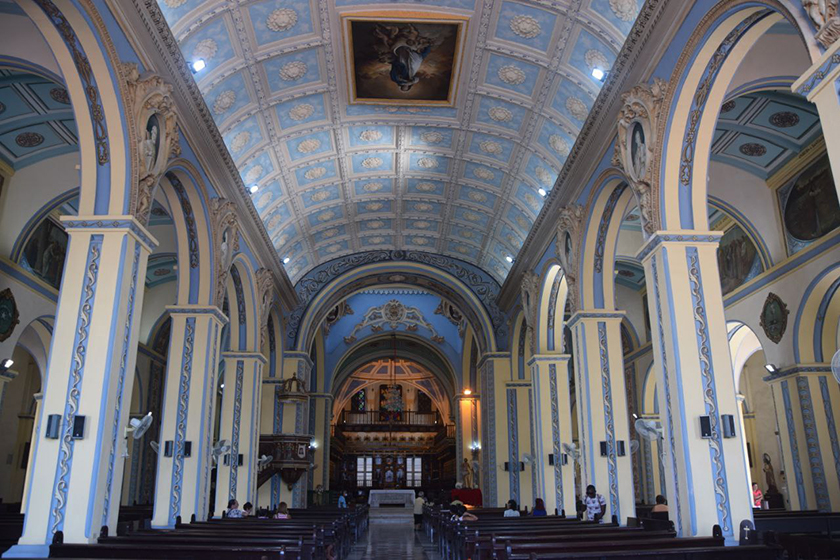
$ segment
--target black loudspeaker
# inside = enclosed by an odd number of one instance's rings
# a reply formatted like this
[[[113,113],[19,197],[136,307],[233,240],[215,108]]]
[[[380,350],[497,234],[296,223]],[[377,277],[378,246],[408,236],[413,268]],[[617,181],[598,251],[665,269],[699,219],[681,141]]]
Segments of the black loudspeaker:
[[[712,436],[710,417],[708,416],[700,416],[700,421],[701,437],[707,439],[711,438]]]
[[[172,440],[167,440],[166,442],[165,440],[164,451],[164,456],[167,457],[172,457],[173,455],[173,449],[174,445]]]
[[[230,464],[230,453],[224,455],[224,457],[223,462],[225,466],[229,466]]]
[[[721,416],[722,424],[723,438],[732,438],[736,437],[736,433],[735,426],[734,416],[730,414],[725,414]]]
[[[548,462],[550,466],[553,466],[554,464],[554,455],[553,453],[548,455]]]
[[[238,457],[238,466],[243,466],[244,462],[244,456],[243,454],[239,454]]]
[[[525,463],[523,462],[521,462],[519,463],[520,467],[520,471],[524,471],[525,469]]]
[[[626,455],[625,444],[624,440],[619,440],[615,443],[617,443],[617,456],[622,456],[622,457]]]
[[[84,416],[75,416],[74,421],[72,433],[72,439],[82,439],[84,436],[86,417]]]
[[[509,462],[504,462],[504,471],[508,472],[509,470]]]
[[[565,465],[564,466],[568,464],[568,456],[566,453],[562,453],[561,455],[562,461],[561,460],[561,465]]]
[[[607,450],[607,442],[605,441],[601,441],[600,444],[600,455],[602,456],[606,456],[608,455]]]
[[[48,416],[45,434],[46,439],[58,439],[60,430],[61,416],[57,414],[52,414]]]
[[[191,455],[191,450],[192,442],[187,440],[184,444],[184,457],[190,457]]]

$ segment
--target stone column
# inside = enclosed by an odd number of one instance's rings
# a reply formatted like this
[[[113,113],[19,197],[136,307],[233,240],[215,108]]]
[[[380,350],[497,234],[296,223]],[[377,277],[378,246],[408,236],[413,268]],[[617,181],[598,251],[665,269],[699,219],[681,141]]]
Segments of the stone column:
[[[506,381],[510,380],[511,366],[509,353],[486,353],[480,358],[477,366],[480,378],[481,410],[481,451],[480,468],[484,507],[496,507],[506,502],[510,493],[510,486],[508,478],[499,474],[505,474],[502,467],[508,454],[508,444]]]
[[[615,515],[620,523],[625,523],[627,517],[635,517],[635,501],[625,383],[620,327],[623,313],[598,310],[582,310],[574,314],[569,322],[573,337],[575,362],[578,422],[581,446],[581,496],[588,484],[594,484],[607,501],[606,519]]]
[[[840,406],[840,389],[830,373],[830,364],[804,364],[785,368],[775,374],[764,378],[771,383],[776,407],[787,479],[787,489],[792,509],[805,510],[840,511],[840,443],[837,436],[840,426],[836,423]],[[780,485],[779,473],[774,473]]]
[[[571,355],[534,355],[528,364],[532,372],[534,421],[532,427],[534,431],[537,496],[545,501],[546,509],[550,515],[555,509],[560,513],[564,512],[571,517],[575,513],[574,460],[563,453],[562,444],[572,444],[571,408],[569,387],[569,366]],[[553,466],[549,461],[549,454],[553,459]]]
[[[740,520],[752,520],[751,495],[743,449],[743,434],[736,422],[734,437],[724,438],[721,415],[737,416],[738,412],[716,253],[721,233],[716,232],[658,232],[649,238],[638,255],[645,266],[656,366],[659,406],[664,434],[666,479],[672,519],[680,536],[710,535],[714,524],[719,525],[729,542],[737,540]],[[710,419],[710,437],[701,437],[701,419],[704,415]]]
[[[174,527],[178,516],[185,523],[189,523],[194,515],[197,520],[207,520],[214,425],[217,382],[219,342],[223,325],[228,321],[217,307],[187,306],[167,307],[172,321],[158,442],[157,467],[152,527]]]
[[[219,515],[226,510],[229,499],[236,499],[241,506],[248,502],[256,502],[257,465],[259,442],[259,426],[262,380],[262,370],[267,361],[261,353],[253,352],[225,352],[221,355],[225,361],[224,385],[219,439],[230,442],[230,451],[228,455],[219,459],[217,466],[215,515]]]
[[[58,304],[51,352],[37,424],[45,428],[49,416],[59,420],[57,438],[47,438],[44,429],[33,439],[29,478],[39,484],[29,484],[26,490],[26,523],[19,543],[3,556],[48,556],[48,547],[56,533],[61,532],[66,543],[95,543],[103,524],[115,533],[123,469],[124,429],[127,421],[132,388],[131,377],[136,359],[139,316],[143,298],[142,283],[149,253],[156,245],[154,238],[130,216],[98,216],[94,218],[75,217],[64,220],[70,238]]]

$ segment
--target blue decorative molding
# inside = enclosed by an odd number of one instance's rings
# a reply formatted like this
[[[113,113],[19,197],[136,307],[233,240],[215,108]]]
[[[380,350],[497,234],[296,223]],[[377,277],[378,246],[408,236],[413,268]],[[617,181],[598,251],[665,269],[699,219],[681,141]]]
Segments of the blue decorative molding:
[[[244,290],[239,272],[237,266],[232,266],[230,270],[230,275],[234,285],[238,313],[238,321],[240,326],[245,324],[246,318],[246,314]]]
[[[94,304],[103,239],[103,235],[92,235],[90,241],[86,262],[79,309],[79,317],[76,325],[71,368],[69,376],[65,407],[59,447],[57,470],[54,484],[49,523],[50,534],[63,530],[70,473],[74,448],[72,433],[76,415],[79,405],[89,338],[91,317]]]
[[[603,269],[604,253],[607,231],[613,215],[614,211],[619,199],[627,187],[627,183],[622,183],[612,191],[605,204],[597,232],[594,259],[594,268],[596,273],[600,274]],[[614,280],[611,277],[609,281]]]
[[[584,367],[582,367],[583,357],[580,347],[580,334],[578,329],[573,329],[573,339],[575,346],[574,356],[576,361],[575,373],[577,377],[576,388],[578,404],[577,408],[578,414],[578,424],[580,433],[579,438],[580,446],[580,460],[581,484],[585,483],[588,471],[587,466],[589,461],[587,457],[588,448],[587,423],[583,421],[586,413],[584,406],[583,390],[584,391],[583,375]]]
[[[732,526],[725,461],[723,450],[718,401],[717,400],[715,375],[712,361],[705,300],[703,290],[701,272],[699,266],[699,254],[696,247],[690,247],[686,250],[689,281],[695,325],[697,329],[696,335],[702,380],[705,410],[710,419],[711,436],[708,440],[712,471],[714,472],[713,485],[716,496],[718,521],[724,535],[732,535],[734,531]]]
[[[263,354],[259,352],[244,352],[230,351],[226,351],[222,353],[223,358],[230,359],[249,360],[253,360],[261,364],[265,365],[267,361]]]
[[[215,409],[217,385],[218,349],[218,344],[220,336],[220,327],[217,323],[213,328],[213,347],[211,357],[211,364],[205,384],[205,389],[209,402],[202,403],[206,411],[205,423],[203,428],[205,438],[199,461],[204,462],[202,490],[197,498],[198,506],[195,511],[200,519],[205,519],[208,513],[210,482],[210,476],[212,468],[212,449],[214,430],[214,425],[213,421]]]
[[[607,449],[607,461],[609,480],[610,505],[611,513],[621,520],[618,488],[618,479],[616,449],[615,422],[614,418],[611,391],[611,379],[607,344],[606,323],[598,322],[598,336],[603,404]]]
[[[579,311],[571,317],[568,323],[569,328],[572,328],[578,324],[581,320],[616,319],[622,320],[627,315],[622,311],[609,312],[605,311],[593,312]]]
[[[643,263],[652,252],[664,243],[683,243],[697,245],[707,243],[718,243],[722,236],[722,232],[710,232],[702,234],[686,234],[656,233],[649,238],[638,253],[636,258]]]
[[[520,499],[519,484],[520,472],[519,468],[518,427],[518,415],[516,394],[516,390],[512,388],[507,388],[507,404],[509,467],[510,498],[519,503]]]
[[[122,348],[116,393],[117,402],[113,418],[112,433],[108,464],[102,521],[101,526],[109,525],[108,521],[113,490],[113,479],[117,456],[116,449],[118,445],[119,425],[123,402],[127,363],[134,308],[134,304],[138,275],[139,260],[141,248],[140,244],[135,244],[132,268],[132,277],[128,297],[126,318],[123,330],[124,334],[122,342]],[[139,455],[136,451],[133,455]]]
[[[325,465],[329,464],[330,451],[331,429],[332,407],[332,395],[326,398],[324,404],[324,426],[322,440],[324,461]],[[328,468],[322,468],[322,479],[321,483],[326,490],[329,480],[328,474],[329,476]]]
[[[780,369],[774,373],[763,377],[764,381],[769,382],[794,376],[801,373],[831,373],[831,369],[830,365],[797,365],[790,367]]]
[[[282,434],[284,404],[279,398],[281,386],[278,384],[275,385],[274,406],[274,410],[273,433],[278,434]]]
[[[830,511],[831,507],[822,459],[813,403],[810,392],[809,381],[808,377],[798,377],[796,380],[803,425],[814,489],[818,510],[825,512]]]
[[[174,443],[172,480],[171,487],[169,525],[173,527],[180,512],[183,478],[184,450],[186,438],[187,420],[191,379],[193,354],[196,318],[188,317],[185,323],[185,334],[182,359],[181,374],[179,384]]]
[[[822,82],[840,63],[840,52],[836,52],[827,60],[804,81],[800,87],[796,89],[796,93],[805,97],[813,90],[817,88]]]
[[[244,373],[244,363],[241,359],[236,362],[235,385],[235,390],[234,395],[231,446],[230,456],[229,499],[235,499],[236,495],[238,480],[238,461],[240,437],[243,383]]]
[[[174,306],[170,307],[167,307],[167,311],[170,315],[181,314],[196,316],[207,314],[211,315],[219,321],[223,325],[227,324],[229,320],[228,317],[223,314],[221,310],[214,306],[177,306],[179,307]]]
[[[640,438],[640,452],[643,456],[644,460],[645,472],[646,503],[653,503],[656,495],[653,477],[653,466],[651,444],[645,438]]]
[[[670,381],[668,369],[667,354],[665,347],[665,337],[663,323],[661,298],[660,293],[657,261],[657,257],[653,255],[651,263],[653,277],[654,297],[657,316],[656,323],[658,330],[658,338],[660,349],[659,361],[662,373],[664,396],[668,429],[667,433],[669,441],[671,463],[676,491],[674,497],[676,516],[676,527],[678,535],[683,536],[682,513],[680,494],[680,482],[677,461],[675,430],[672,408],[672,400],[670,388]],[[663,493],[666,486],[666,481],[663,475],[660,480]],[[660,457],[660,471],[663,466]],[[660,441],[658,445],[663,445],[664,441]]]
[[[199,263],[199,257],[198,238],[196,225],[191,203],[185,189],[175,173],[169,172],[166,177],[172,186],[180,203],[187,231],[188,248],[190,268],[194,269],[198,267]]]
[[[550,292],[548,305],[547,328],[548,351],[555,351],[555,333],[557,300],[559,295],[559,291],[564,275],[561,271],[556,274]],[[561,352],[566,350],[561,348]]]
[[[556,364],[549,364],[548,368],[550,392],[551,408],[552,443],[554,458],[554,465],[555,497],[558,511],[564,508],[565,504],[564,497],[564,491],[562,475],[562,446],[560,436],[559,401]],[[542,462],[542,457],[537,457],[538,461]]]
[[[537,476],[538,464],[542,466],[542,461],[539,460],[540,455],[535,451],[537,450],[535,442],[535,431],[533,428],[535,425],[534,406],[534,402],[533,398],[534,394],[533,389],[529,387],[528,392],[529,414],[530,425],[532,428],[530,431],[530,448],[533,459],[531,465],[532,474],[531,478],[532,484],[532,500],[539,496],[541,497],[544,495],[544,491],[538,494],[537,487]],[[539,480],[543,480],[542,475]]]
[[[485,431],[486,435],[483,447],[485,456],[482,466],[484,487],[483,492],[487,507],[496,507],[498,503],[498,492],[496,476],[496,424],[495,401],[495,383],[494,364],[492,360],[487,360],[480,367],[482,406],[482,426]]]
[[[122,219],[92,219],[61,219],[62,223],[67,230],[74,229],[88,229],[99,230],[108,229],[119,230],[123,229],[129,231],[133,234],[146,246],[149,252],[159,245],[135,220],[130,218]]]
[[[781,383],[782,396],[785,410],[785,416],[788,428],[789,441],[794,469],[794,473],[801,510],[808,510],[807,499],[804,484],[804,480],[798,446],[795,426],[789,391],[788,380],[783,380]]]
[[[825,375],[819,377],[820,390],[823,402],[826,421],[832,450],[832,454],[834,458],[834,463],[838,480],[840,480],[840,442],[838,442],[838,435],[833,413],[828,383],[828,379]]]

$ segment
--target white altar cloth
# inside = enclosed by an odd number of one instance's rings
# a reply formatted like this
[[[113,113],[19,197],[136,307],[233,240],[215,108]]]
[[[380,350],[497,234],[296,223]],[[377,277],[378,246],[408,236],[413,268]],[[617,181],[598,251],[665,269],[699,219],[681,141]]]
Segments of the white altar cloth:
[[[415,496],[415,491],[406,489],[402,490],[395,489],[391,490],[382,489],[378,490],[375,489],[370,491],[368,504],[372,507],[378,507],[382,504],[403,504],[405,508],[413,507]]]

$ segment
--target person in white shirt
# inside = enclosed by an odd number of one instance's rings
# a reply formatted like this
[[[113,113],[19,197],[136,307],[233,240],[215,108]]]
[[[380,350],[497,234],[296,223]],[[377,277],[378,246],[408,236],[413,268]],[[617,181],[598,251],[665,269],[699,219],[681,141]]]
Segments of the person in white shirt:
[[[228,504],[228,511],[226,515],[227,518],[243,518],[247,516],[244,510],[239,509],[239,504],[237,500],[231,499]]]
[[[520,512],[519,512],[517,503],[513,500],[509,500],[506,505],[506,509],[504,513],[504,517],[520,517]]]
[[[414,517],[415,529],[418,530],[421,528],[423,517],[423,510],[425,503],[424,494],[421,490],[417,496],[414,502]]]
[[[596,492],[594,485],[587,485],[586,494],[583,499],[583,503],[585,507],[585,515],[587,520],[601,522],[606,510],[606,501],[604,497]]]

